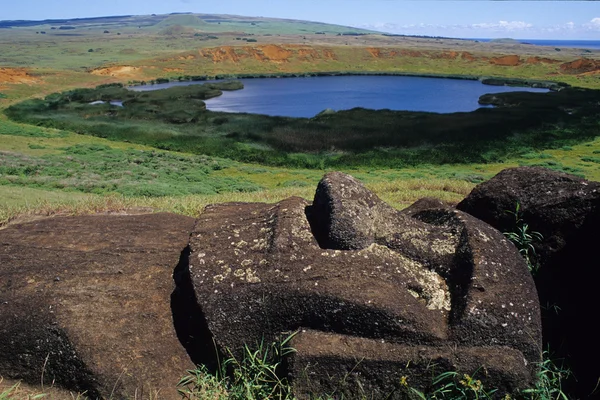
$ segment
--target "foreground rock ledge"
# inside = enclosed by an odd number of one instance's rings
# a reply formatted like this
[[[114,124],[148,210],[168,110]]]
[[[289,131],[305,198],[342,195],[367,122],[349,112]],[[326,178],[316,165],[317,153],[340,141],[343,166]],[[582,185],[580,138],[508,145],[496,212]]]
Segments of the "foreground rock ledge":
[[[178,399],[176,384],[187,369],[193,366],[183,346],[179,343],[173,324],[171,301],[173,289],[172,274],[187,243],[195,219],[169,214],[154,215],[59,217],[10,226],[0,231],[0,376],[22,380],[37,385],[42,379],[46,388],[53,385],[84,393],[91,398],[154,398],[158,392],[161,399]]]
[[[422,200],[400,213],[387,205],[350,176],[331,172],[321,180],[313,204],[299,198],[290,198],[275,204],[232,203],[208,206],[198,220],[190,239],[189,276],[207,330],[221,349],[228,348],[239,355],[244,345],[273,340],[284,332],[301,331],[292,344],[299,351],[289,365],[297,396],[306,398],[312,393],[329,393],[344,379],[343,391],[352,396],[360,385],[377,398],[396,392],[401,376],[406,376],[412,385],[422,388],[433,373],[427,369],[433,362],[443,369],[454,369],[471,374],[476,371],[487,387],[513,392],[532,385],[541,352],[541,330],[537,292],[524,261],[502,234],[481,221],[433,200]]]

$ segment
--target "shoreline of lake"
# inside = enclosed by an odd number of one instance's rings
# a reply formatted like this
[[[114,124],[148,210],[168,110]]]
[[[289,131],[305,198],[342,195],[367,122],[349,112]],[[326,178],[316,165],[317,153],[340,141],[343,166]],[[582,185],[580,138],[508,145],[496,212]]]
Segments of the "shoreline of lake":
[[[449,79],[479,81],[483,84],[493,86],[530,87],[548,89],[552,91],[557,91],[570,86],[565,83],[532,79],[512,78],[492,76],[465,75],[453,74],[415,73],[410,72],[394,71],[381,72],[379,71],[366,71],[362,72],[352,71],[323,71],[319,72],[289,73],[235,74],[199,75],[189,75],[167,78],[158,78],[149,82],[141,81],[134,81],[127,87],[136,91],[155,90],[159,90],[150,88],[161,85],[174,84],[188,85],[192,82],[205,82],[238,79],[272,79],[316,77],[353,76],[399,76],[423,78]]]

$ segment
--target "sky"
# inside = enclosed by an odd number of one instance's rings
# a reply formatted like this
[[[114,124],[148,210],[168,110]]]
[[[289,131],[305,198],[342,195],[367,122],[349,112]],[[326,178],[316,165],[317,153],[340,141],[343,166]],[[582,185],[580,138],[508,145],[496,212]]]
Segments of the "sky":
[[[558,39],[600,40],[600,1],[459,1],[449,0],[427,1],[387,0],[94,0],[1,0],[5,5],[0,8],[0,20],[13,20],[20,19],[35,20],[73,18],[115,15],[137,15],[179,12],[211,13],[298,19],[331,23],[378,30],[390,33],[473,38]]]

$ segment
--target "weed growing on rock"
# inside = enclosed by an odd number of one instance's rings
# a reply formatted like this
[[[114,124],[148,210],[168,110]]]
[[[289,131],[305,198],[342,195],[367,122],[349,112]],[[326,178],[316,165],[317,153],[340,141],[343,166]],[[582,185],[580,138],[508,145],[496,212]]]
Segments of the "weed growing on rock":
[[[548,351],[544,351],[543,356],[543,360],[540,364],[540,369],[538,373],[538,378],[536,386],[533,388],[525,390],[523,393],[528,399],[535,400],[550,400],[559,399],[568,400],[567,396],[562,390],[562,381],[568,377],[571,372],[562,365],[558,365],[552,360]]]
[[[20,388],[20,382],[18,382],[13,385],[1,391],[0,392],[0,400],[13,400],[20,399],[33,400],[37,400],[45,397],[47,395],[42,393],[36,394],[29,394],[21,393]],[[0,377],[0,384],[2,384],[3,379]]]
[[[178,383],[180,393],[183,399],[202,399],[261,400],[271,399],[284,400],[293,399],[291,387],[287,379],[281,377],[281,370],[282,364],[286,357],[296,351],[288,344],[295,334],[290,335],[281,342],[274,342],[268,345],[262,340],[255,349],[245,346],[242,357],[236,357],[231,350],[227,349],[228,358],[223,361],[219,360],[219,367],[215,375],[211,375],[203,365],[194,370],[189,370],[187,375]]]
[[[516,246],[520,253],[526,261],[529,269],[532,274],[535,275],[539,268],[539,263],[535,249],[534,244],[543,240],[542,234],[536,231],[530,231],[529,226],[522,218],[519,201],[516,204],[515,211],[511,211],[507,210],[506,212],[514,216],[514,226],[513,231],[508,232],[504,232],[504,235]]]
[[[448,399],[486,399],[491,398],[498,389],[486,390],[481,381],[473,376],[467,374],[463,374],[453,371],[447,371],[433,377],[431,391],[423,392],[409,386],[409,397],[425,400]]]
[[[189,400],[200,399],[225,400],[229,398],[229,395],[226,389],[226,380],[219,372],[216,376],[210,373],[205,366],[198,366],[196,369],[187,371],[189,374],[183,377],[178,384],[179,388],[178,391],[182,399]]]

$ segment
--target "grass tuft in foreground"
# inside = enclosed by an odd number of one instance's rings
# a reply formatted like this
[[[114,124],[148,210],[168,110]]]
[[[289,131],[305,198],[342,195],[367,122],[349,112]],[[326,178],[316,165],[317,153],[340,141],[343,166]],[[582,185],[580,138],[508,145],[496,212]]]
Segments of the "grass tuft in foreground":
[[[0,400],[36,400],[41,399],[46,397],[46,394],[40,393],[35,394],[29,393],[25,393],[27,392],[21,390],[21,385],[19,381],[11,386],[1,391],[0,392]],[[3,378],[0,378],[0,387],[3,382]]]
[[[286,337],[283,341],[266,344],[263,340],[253,349],[246,345],[242,357],[238,359],[231,351],[227,350],[228,358],[220,362],[215,375],[210,374],[205,367],[201,366],[194,370],[189,370],[187,375],[179,382],[179,392],[184,400],[206,399],[257,400],[271,399],[284,400],[292,400],[293,398],[291,386],[286,378],[282,376],[282,366],[287,356],[296,351],[288,345],[295,333]]]

